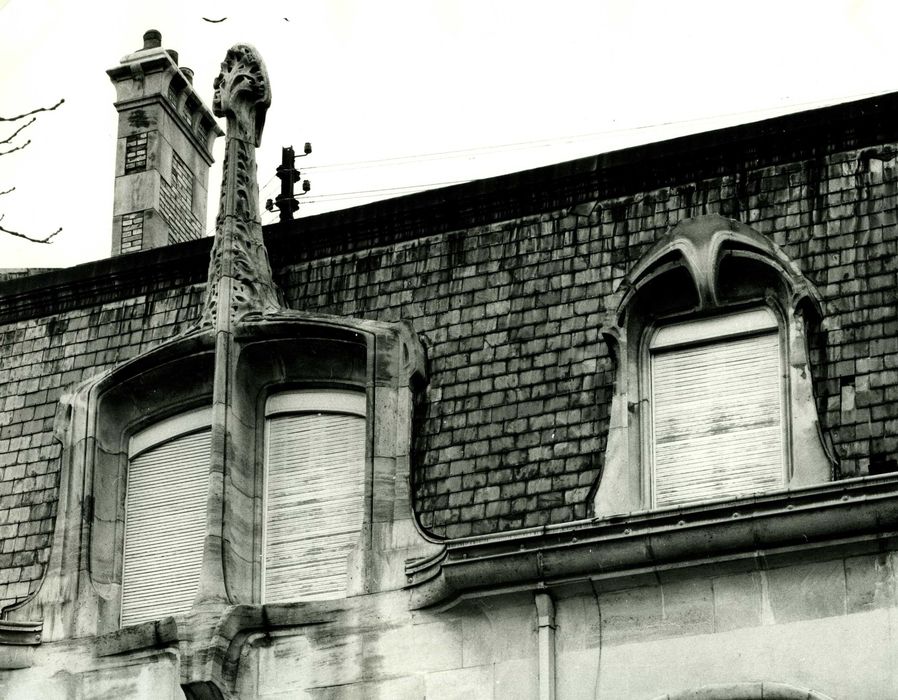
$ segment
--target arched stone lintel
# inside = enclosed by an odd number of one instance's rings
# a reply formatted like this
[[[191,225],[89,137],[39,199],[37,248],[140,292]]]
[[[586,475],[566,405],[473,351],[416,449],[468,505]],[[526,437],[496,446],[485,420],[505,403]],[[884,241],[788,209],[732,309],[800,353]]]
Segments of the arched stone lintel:
[[[695,286],[699,302],[697,311],[706,311],[722,305],[719,298],[720,264],[727,255],[750,258],[772,267],[789,286],[791,307],[809,304],[818,316],[822,314],[821,296],[815,287],[777,245],[750,227],[735,220],[715,215],[708,215],[685,220],[673,227],[668,234],[647,252],[624,278],[614,296],[607,319],[607,325],[621,326],[623,319],[646,284],[674,267],[683,267],[688,271]]]

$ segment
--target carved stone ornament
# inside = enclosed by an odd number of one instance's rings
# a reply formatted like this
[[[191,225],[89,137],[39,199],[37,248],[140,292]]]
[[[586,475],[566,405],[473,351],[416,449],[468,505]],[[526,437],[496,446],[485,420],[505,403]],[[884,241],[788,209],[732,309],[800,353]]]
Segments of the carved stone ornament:
[[[255,48],[247,44],[237,44],[228,51],[214,84],[213,110],[215,115],[227,119],[226,144],[220,202],[203,310],[198,326],[205,329],[215,327],[223,330],[249,313],[275,313],[281,309],[280,295],[272,280],[271,269],[263,241],[259,204],[255,149],[260,143],[267,110],[271,102],[271,93],[266,69]]]

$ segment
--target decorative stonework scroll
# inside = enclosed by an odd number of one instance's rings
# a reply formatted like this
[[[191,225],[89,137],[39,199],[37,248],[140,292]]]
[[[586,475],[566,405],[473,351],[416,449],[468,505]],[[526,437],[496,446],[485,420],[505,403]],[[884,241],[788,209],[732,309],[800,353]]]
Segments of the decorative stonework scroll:
[[[272,313],[280,310],[279,293],[272,280],[271,270],[263,240],[259,210],[255,150],[260,143],[266,112],[272,99],[266,69],[255,48],[246,44],[237,44],[229,50],[214,83],[213,113],[227,119],[226,146],[220,202],[203,310],[199,323],[200,328],[228,328],[248,313]]]

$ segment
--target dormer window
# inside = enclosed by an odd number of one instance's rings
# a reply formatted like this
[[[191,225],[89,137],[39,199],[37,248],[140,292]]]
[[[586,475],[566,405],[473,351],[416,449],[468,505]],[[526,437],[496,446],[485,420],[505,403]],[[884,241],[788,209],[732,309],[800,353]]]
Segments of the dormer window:
[[[697,320],[664,325],[652,332],[648,347],[648,401],[652,507],[664,507],[781,489],[787,478],[785,394],[786,388],[783,375],[781,333],[773,310],[764,307]]]
[[[186,620],[198,606],[230,606],[335,599],[404,586],[403,562],[418,535],[406,490],[415,392],[423,386],[423,349],[407,325],[289,313],[243,323],[229,411],[235,417],[224,478],[215,470],[214,333],[190,333],[82,383],[66,406],[63,489],[47,581],[19,614],[41,611],[46,640],[110,633],[171,617]]]
[[[825,448],[816,413],[807,348],[808,326],[820,320],[820,300],[813,286],[774,243],[745,225],[715,215],[683,221],[658,242],[629,272],[610,301],[603,333],[618,364],[605,463],[594,504],[596,515],[603,516],[660,508],[689,506],[709,501],[789,489],[831,480],[834,460]]]

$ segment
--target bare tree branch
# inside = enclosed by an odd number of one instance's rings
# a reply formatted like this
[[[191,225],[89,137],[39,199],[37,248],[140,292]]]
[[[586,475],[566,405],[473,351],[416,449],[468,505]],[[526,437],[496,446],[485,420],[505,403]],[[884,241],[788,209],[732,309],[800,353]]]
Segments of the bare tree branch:
[[[64,98],[59,100],[56,104],[51,107],[41,107],[19,115],[11,117],[6,117],[0,116],[0,122],[12,122],[37,113],[53,111],[65,102]]]
[[[0,151],[0,156],[2,156],[10,154],[23,149],[28,146],[31,142],[30,138],[28,141],[15,147],[5,151]]]
[[[30,120],[18,126],[13,133],[4,139],[0,140],[0,146],[5,145],[11,146],[6,150],[0,152],[0,156],[5,156],[25,148],[31,143],[30,139],[21,144],[12,146],[12,142],[21,132],[36,122],[37,117],[33,116],[39,113],[53,111],[63,104],[65,100],[61,99],[51,107],[40,107],[25,113],[10,117],[0,116],[0,122],[15,122],[30,116]],[[62,231],[61,227],[47,236],[41,237],[36,237],[25,234],[0,226],[0,232],[35,243],[46,244],[50,243],[53,238]],[[12,187],[0,192],[0,196],[13,192],[16,188]],[[0,214],[0,222],[5,218],[5,214]]]
[[[52,238],[58,234],[63,230],[61,227],[44,238],[36,238],[14,231],[5,228],[0,225],[0,231],[7,234],[30,241],[30,242],[46,244],[50,243]]]
[[[32,117],[32,119],[21,126],[13,133],[7,138],[3,140],[0,140],[0,145],[7,144],[11,142],[19,133],[31,125],[36,122],[36,117]]]

